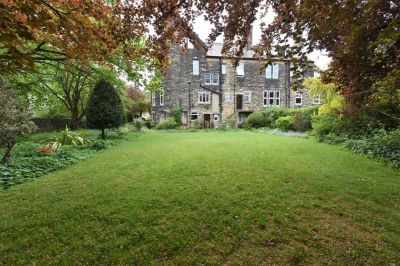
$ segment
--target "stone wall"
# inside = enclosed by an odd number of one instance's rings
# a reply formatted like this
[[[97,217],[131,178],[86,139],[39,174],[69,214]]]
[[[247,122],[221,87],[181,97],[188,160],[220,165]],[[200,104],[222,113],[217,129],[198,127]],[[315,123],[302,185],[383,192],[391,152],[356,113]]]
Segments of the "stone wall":
[[[171,109],[175,107],[181,107],[183,112],[182,121],[184,125],[189,124],[190,112],[197,112],[202,120],[204,114],[212,114],[211,120],[216,123],[231,118],[237,119],[239,112],[249,113],[262,110],[270,106],[264,106],[263,97],[264,90],[274,90],[280,92],[280,107],[300,107],[295,105],[295,98],[296,92],[292,90],[288,91],[288,79],[289,71],[288,66],[285,61],[276,62],[279,66],[279,79],[269,79],[265,77],[265,68],[262,62],[254,59],[247,58],[242,60],[244,64],[244,76],[240,77],[236,76],[236,69],[231,60],[220,57],[214,57],[206,56],[206,50],[190,49],[186,55],[179,46],[174,46],[171,50],[171,63],[166,72],[165,79],[163,85],[165,93],[164,101],[164,105],[160,107],[159,94],[156,95],[156,105],[152,107],[153,121],[157,123],[170,116]],[[208,72],[219,73],[219,85],[204,85],[204,74]],[[250,103],[243,101],[243,105],[241,110],[236,110],[236,95],[244,95],[245,92],[252,92]],[[200,104],[198,100],[199,93],[210,93],[210,104]],[[311,105],[312,101],[305,89],[303,92],[303,106]],[[200,65],[199,67],[200,71],[199,75],[193,75],[193,59],[199,60]],[[230,94],[234,97],[232,102],[226,101],[226,96]],[[222,64],[226,64],[226,73],[222,74]],[[309,71],[307,75],[312,76],[314,71]]]
[[[70,128],[71,119],[67,118],[33,118],[33,122],[35,123],[38,128],[37,132],[61,131],[59,130],[61,130],[65,129],[66,125]],[[86,124],[85,120],[80,122],[79,127],[80,128],[86,128]]]

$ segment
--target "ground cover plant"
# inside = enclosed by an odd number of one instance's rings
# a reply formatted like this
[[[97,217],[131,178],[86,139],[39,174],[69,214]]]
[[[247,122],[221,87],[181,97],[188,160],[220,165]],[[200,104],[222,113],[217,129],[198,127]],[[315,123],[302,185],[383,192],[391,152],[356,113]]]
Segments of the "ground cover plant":
[[[22,138],[15,146],[11,154],[11,161],[5,165],[0,165],[0,188],[8,188],[43,176],[48,173],[63,169],[72,164],[85,159],[109,147],[117,144],[129,134],[136,134],[131,132],[137,131],[135,125],[129,125],[131,126],[108,132],[110,138],[106,140],[99,139],[99,131],[93,130],[89,130],[69,131],[67,127],[63,132],[51,132],[34,134]]]
[[[400,233],[399,224],[400,180],[399,171],[364,156],[353,153],[340,146],[315,142],[311,139],[295,138],[242,131],[171,131],[151,131],[132,141],[124,142],[116,147],[62,170],[31,182],[0,191],[0,264],[179,264],[286,265],[290,264],[375,265],[395,265],[400,259]]]

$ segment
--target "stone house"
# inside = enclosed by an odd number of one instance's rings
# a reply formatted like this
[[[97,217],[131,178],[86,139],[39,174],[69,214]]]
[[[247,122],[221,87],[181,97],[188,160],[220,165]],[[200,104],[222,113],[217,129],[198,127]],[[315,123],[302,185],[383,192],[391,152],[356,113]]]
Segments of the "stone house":
[[[200,49],[190,46],[188,53],[183,52],[182,47],[176,45],[171,48],[170,57],[171,63],[166,71],[163,84],[164,93],[152,93],[152,118],[155,125],[170,116],[171,110],[175,107],[180,107],[182,111],[182,124],[188,126],[198,119],[203,127],[217,127],[220,123],[233,118],[239,126],[243,123],[246,117],[253,112],[262,110],[269,107],[282,107],[295,108],[320,103],[320,99],[311,99],[306,90],[301,92],[296,92],[290,88],[290,61],[276,61],[272,66],[264,67],[263,63],[253,57],[254,51],[247,49],[236,68],[231,59],[221,55],[222,44],[216,42],[209,48],[199,39]],[[306,76],[313,76],[313,69],[306,70]]]

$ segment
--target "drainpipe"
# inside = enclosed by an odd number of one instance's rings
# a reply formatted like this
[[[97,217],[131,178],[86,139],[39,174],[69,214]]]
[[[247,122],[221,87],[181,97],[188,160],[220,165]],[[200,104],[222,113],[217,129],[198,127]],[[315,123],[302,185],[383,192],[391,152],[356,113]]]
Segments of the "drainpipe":
[[[233,85],[234,89],[234,114],[236,111],[236,71],[235,69],[234,77],[234,81]]]
[[[188,88],[189,93],[188,96],[188,123],[190,127],[191,125],[191,81],[189,81],[188,84],[189,87]]]
[[[286,85],[287,83],[286,90],[286,99],[287,97],[286,104],[287,108],[290,108],[291,92],[291,88],[290,66],[290,60],[287,60],[285,61],[287,73],[287,78]]]
[[[222,85],[223,78],[222,69],[222,59],[220,56],[219,61],[219,70],[220,80],[219,89],[220,93],[219,98],[219,103],[220,111],[219,122],[223,121],[222,120],[222,113],[223,109],[222,104],[223,100]]]

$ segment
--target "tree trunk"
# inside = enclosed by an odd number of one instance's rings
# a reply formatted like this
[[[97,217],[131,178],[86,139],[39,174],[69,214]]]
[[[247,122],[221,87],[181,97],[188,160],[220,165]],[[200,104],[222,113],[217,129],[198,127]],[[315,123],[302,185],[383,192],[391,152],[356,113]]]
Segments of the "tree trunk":
[[[103,129],[101,129],[102,133],[101,131],[101,137],[104,141],[105,139],[105,130]]]
[[[71,112],[71,120],[70,125],[69,125],[72,130],[74,130],[78,128],[79,124],[79,116],[78,112],[72,111]]]
[[[10,142],[12,143],[8,143],[7,147],[6,152],[3,157],[1,161],[1,164],[5,165],[5,164],[9,162],[10,157],[10,153],[15,143],[16,142]]]

